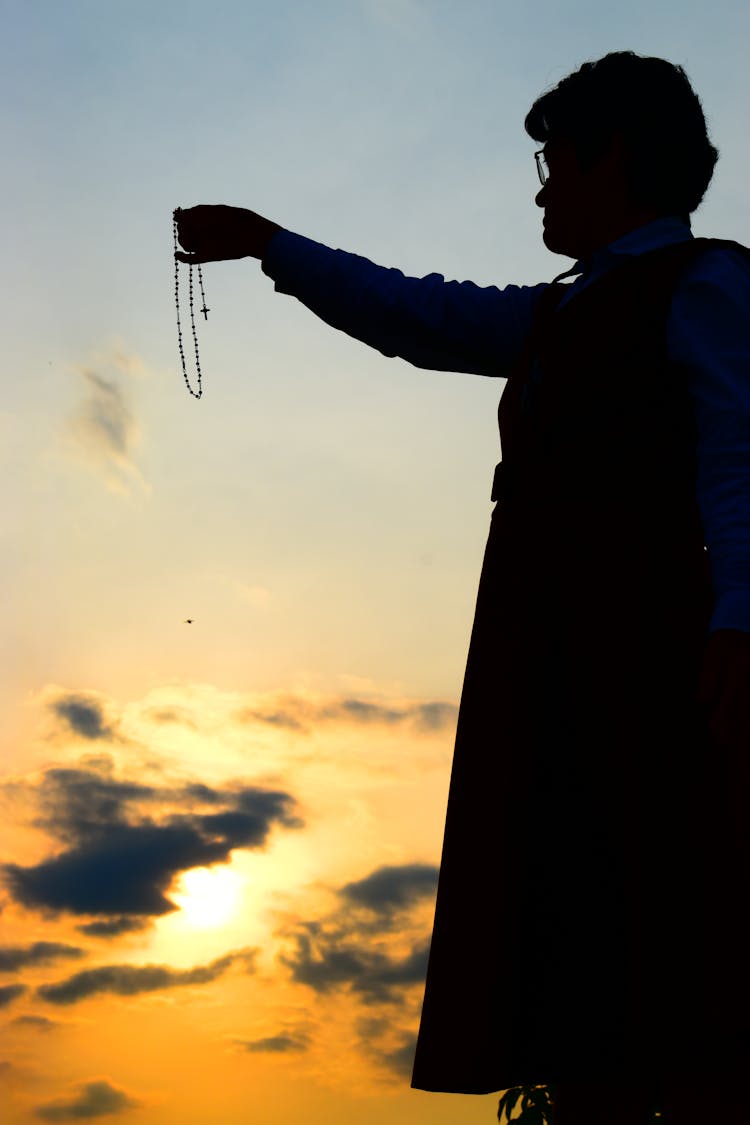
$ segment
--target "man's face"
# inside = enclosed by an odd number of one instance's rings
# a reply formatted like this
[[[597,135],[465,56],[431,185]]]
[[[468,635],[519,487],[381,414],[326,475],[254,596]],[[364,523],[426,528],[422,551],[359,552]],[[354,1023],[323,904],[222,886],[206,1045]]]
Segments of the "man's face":
[[[544,209],[543,240],[549,250],[575,259],[584,258],[600,245],[607,244],[606,231],[622,206],[624,195],[624,182],[620,147],[615,144],[592,168],[585,170],[580,165],[572,142],[557,138],[543,146],[548,170],[548,179],[536,196],[535,203]]]

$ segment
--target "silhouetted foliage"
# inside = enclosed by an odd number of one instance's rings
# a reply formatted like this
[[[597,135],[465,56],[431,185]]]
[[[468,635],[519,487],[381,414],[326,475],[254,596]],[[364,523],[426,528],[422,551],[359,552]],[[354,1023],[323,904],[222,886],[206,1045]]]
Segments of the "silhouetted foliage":
[[[501,1098],[498,1107],[498,1121],[520,1123],[520,1125],[550,1125],[552,1105],[552,1098],[549,1086],[515,1086],[506,1091]],[[511,1115],[518,1107],[520,1101],[521,1115],[511,1119]]]
[[[513,1125],[551,1125],[554,1102],[553,1088],[549,1086],[527,1086],[519,1085],[506,1090],[500,1099],[498,1107],[498,1122],[509,1124],[512,1120]],[[653,1125],[660,1125],[662,1118],[661,1111],[657,1110],[653,1116]],[[519,1107],[520,1111],[518,1116],[510,1117]]]

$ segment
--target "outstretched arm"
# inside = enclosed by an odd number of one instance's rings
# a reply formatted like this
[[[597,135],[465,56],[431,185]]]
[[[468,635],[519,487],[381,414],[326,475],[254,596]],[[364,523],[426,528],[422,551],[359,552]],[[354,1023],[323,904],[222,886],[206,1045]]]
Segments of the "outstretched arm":
[[[295,297],[326,323],[391,357],[399,357],[420,368],[504,377],[510,373],[531,327],[534,309],[545,284],[534,286],[481,287],[470,281],[448,281],[436,272],[420,278],[406,276],[399,270],[378,265],[361,256],[326,246],[284,229],[278,224],[242,208],[204,205],[175,212],[179,241],[188,253],[178,253],[178,259],[192,264],[248,256],[262,258],[264,272],[274,280],[276,290]]]

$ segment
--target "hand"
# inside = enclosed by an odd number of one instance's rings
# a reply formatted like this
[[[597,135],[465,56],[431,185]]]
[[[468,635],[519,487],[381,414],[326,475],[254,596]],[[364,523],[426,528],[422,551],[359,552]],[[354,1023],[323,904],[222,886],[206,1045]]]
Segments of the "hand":
[[[708,708],[710,734],[718,747],[744,753],[750,763],[750,633],[738,630],[722,629],[710,634],[705,650],[697,702]]]
[[[177,251],[175,255],[178,260],[187,264],[200,264],[212,261],[235,259],[247,256],[262,258],[273,234],[282,229],[279,225],[247,209],[223,205],[200,205],[187,209],[178,208],[174,213],[177,229],[178,240],[185,252]]]

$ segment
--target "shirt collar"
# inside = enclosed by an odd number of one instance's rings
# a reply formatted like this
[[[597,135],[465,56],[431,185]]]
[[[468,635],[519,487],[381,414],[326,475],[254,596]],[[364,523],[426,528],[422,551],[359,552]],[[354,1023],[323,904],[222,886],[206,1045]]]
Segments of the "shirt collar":
[[[617,257],[638,255],[665,246],[688,240],[693,237],[689,224],[677,216],[669,216],[656,219],[630,231],[606,246],[593,252],[590,259],[580,259],[570,268],[555,278],[555,282],[569,276],[585,274],[589,277],[599,275],[615,264]]]

